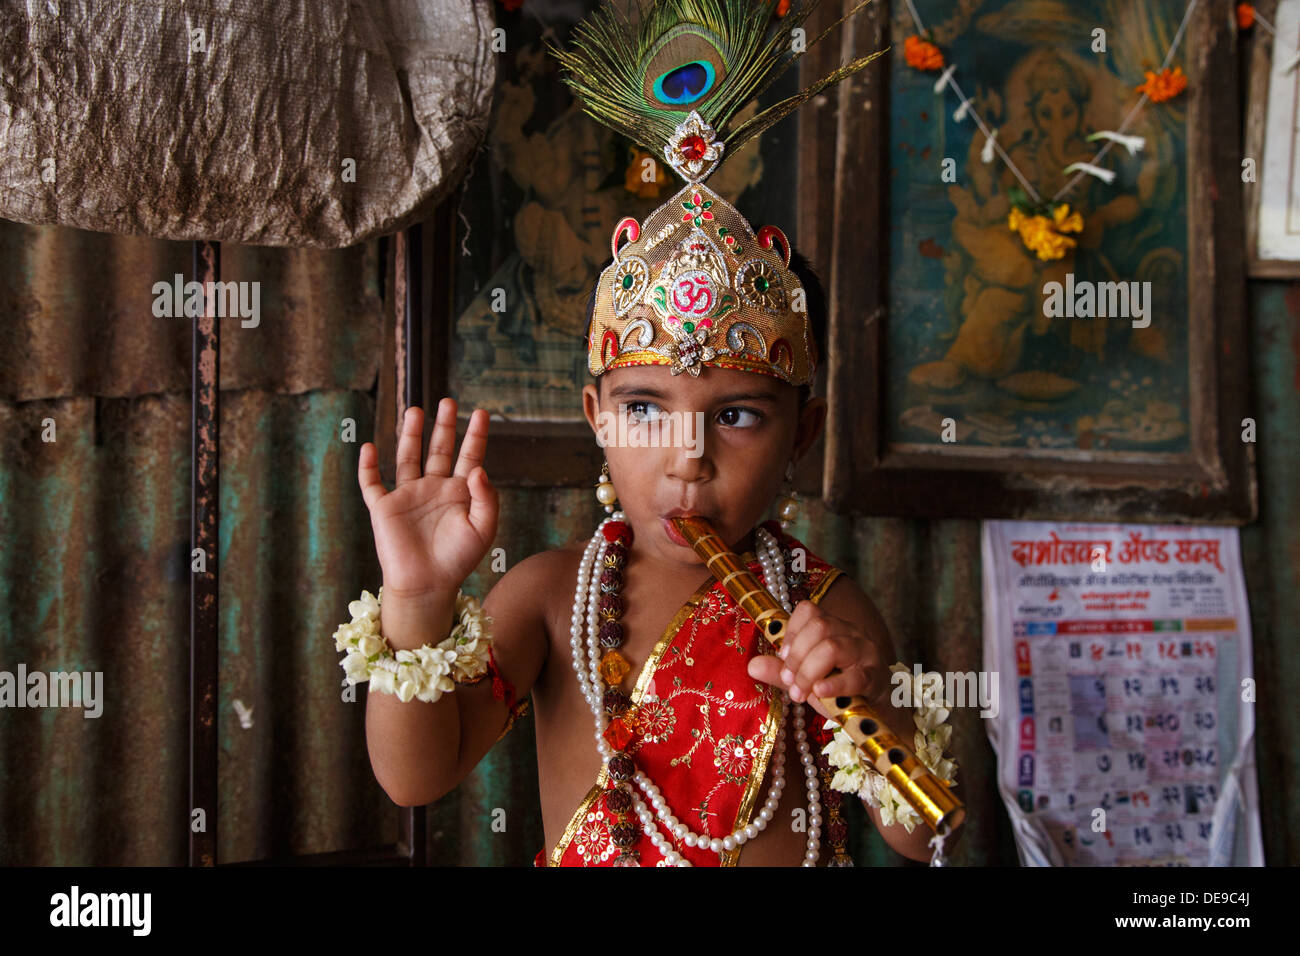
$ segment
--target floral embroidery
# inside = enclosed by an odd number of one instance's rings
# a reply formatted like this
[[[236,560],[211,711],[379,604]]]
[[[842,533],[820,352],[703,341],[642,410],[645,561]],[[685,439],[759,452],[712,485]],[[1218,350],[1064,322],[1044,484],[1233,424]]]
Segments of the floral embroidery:
[[[583,865],[589,865],[607,862],[614,849],[607,822],[603,810],[597,810],[588,813],[586,818],[575,833],[574,840],[576,851],[582,859]]]
[[[720,739],[715,748],[714,766],[718,768],[729,783],[744,784],[747,780],[753,761],[754,739],[747,740],[736,734],[729,734]]]
[[[639,726],[646,742],[662,743],[669,738],[676,724],[676,714],[670,703],[657,699],[643,703],[639,717]]]
[[[704,220],[710,220],[714,218],[713,213],[708,211],[713,204],[713,200],[703,200],[699,193],[695,191],[690,202],[682,202],[682,207],[687,210],[687,214],[682,217],[682,221],[693,222],[694,226],[699,227]]]
[[[731,632],[726,638],[724,642],[724,646],[732,648],[739,654],[743,656],[748,656],[750,652],[750,648],[747,643],[742,634],[743,621],[738,615],[735,620],[735,625]],[[764,634],[761,639],[766,645],[766,637]]]

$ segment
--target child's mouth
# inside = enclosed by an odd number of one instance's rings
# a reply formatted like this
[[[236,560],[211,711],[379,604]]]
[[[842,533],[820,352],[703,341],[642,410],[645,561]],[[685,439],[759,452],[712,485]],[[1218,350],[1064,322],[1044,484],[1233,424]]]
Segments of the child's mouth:
[[[670,518],[661,519],[667,535],[671,541],[680,546],[689,547],[689,543],[680,533]]]
[[[667,537],[675,544],[689,548],[690,544],[677,528],[670,516],[661,519]]]

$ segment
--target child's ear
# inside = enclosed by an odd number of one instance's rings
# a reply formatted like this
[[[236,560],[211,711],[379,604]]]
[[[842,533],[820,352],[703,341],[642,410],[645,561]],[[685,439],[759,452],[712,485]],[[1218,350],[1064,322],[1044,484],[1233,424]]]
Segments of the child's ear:
[[[598,390],[594,384],[588,384],[583,387],[582,395],[584,415],[594,432],[599,433],[598,415],[600,411]]]

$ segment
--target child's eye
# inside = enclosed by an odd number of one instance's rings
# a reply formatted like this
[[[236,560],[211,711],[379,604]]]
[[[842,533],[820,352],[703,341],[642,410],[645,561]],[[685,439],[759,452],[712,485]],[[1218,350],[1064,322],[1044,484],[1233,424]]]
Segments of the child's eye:
[[[652,421],[658,418],[658,414],[661,410],[656,404],[645,401],[637,401],[626,404],[626,409],[629,420],[634,423],[639,423]],[[650,409],[656,410],[652,415],[648,410]]]
[[[761,422],[763,416],[758,412],[752,409],[735,406],[724,409],[719,414],[719,420],[721,424],[736,427],[752,427]],[[748,416],[747,419],[741,416]]]

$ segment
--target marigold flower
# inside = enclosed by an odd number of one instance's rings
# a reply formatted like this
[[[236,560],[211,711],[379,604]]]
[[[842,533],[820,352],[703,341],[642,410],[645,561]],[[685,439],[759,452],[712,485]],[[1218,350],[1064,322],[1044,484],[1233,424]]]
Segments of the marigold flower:
[[[1041,261],[1061,259],[1078,244],[1063,232],[1082,232],[1083,220],[1079,212],[1070,213],[1068,204],[1061,204],[1053,209],[1051,218],[1043,215],[1026,216],[1014,206],[1008,215],[1008,227],[1018,232],[1026,248],[1035,253]]]
[[[1237,23],[1240,30],[1246,30],[1252,27],[1255,19],[1255,10],[1253,4],[1242,2],[1237,5],[1236,9]]]
[[[939,70],[945,65],[942,53],[933,43],[923,40],[918,35],[913,35],[906,38],[905,45],[905,58],[907,63],[914,68],[925,71]]]
[[[1063,203],[1052,211],[1057,231],[1064,232],[1080,232],[1083,228],[1083,221],[1080,213],[1076,211],[1071,215],[1069,203]]]
[[[1048,261],[1061,259],[1077,245],[1075,240],[1052,231],[1049,229],[1042,232],[1036,245],[1032,247],[1041,261]]]
[[[1059,259],[1063,257],[1075,244],[1074,240],[1068,238],[1052,229],[1044,217],[1035,217],[1035,222],[1033,227],[1029,232],[1026,243],[1029,248],[1036,253],[1039,259],[1045,261]]]
[[[1151,71],[1145,71],[1146,80],[1134,88],[1140,92],[1145,93],[1152,101],[1157,103],[1166,101],[1181,93],[1187,87],[1187,78],[1183,73],[1180,66],[1175,66],[1172,71],[1165,67],[1158,75]]]

